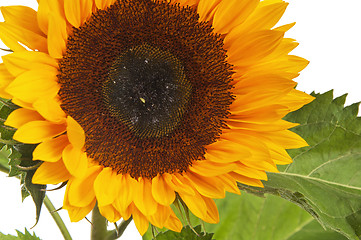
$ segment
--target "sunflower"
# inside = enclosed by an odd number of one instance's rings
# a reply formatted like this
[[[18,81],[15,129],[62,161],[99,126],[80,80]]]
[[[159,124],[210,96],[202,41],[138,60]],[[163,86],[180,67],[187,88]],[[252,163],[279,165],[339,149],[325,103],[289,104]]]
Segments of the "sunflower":
[[[132,217],[141,235],[146,232],[150,223],[157,227],[180,231],[183,225],[171,208],[173,201],[179,201],[195,215],[206,222],[215,223],[219,221],[218,211],[213,199],[224,198],[226,191],[238,194],[237,182],[252,186],[263,187],[261,180],[267,180],[266,172],[277,172],[276,164],[288,164],[292,161],[285,149],[298,148],[308,145],[303,139],[288,129],[298,125],[281,119],[287,114],[312,101],[313,97],[294,89],[296,84],[293,80],[309,62],[302,58],[288,54],[298,45],[293,39],[283,37],[294,24],[274,28],[288,5],[282,0],[91,0],[38,0],[38,12],[24,6],[1,7],[5,22],[0,22],[0,38],[13,52],[3,57],[3,62],[0,66],[0,96],[9,99],[20,107],[9,115],[5,124],[17,129],[13,138],[22,143],[37,144],[32,159],[44,161],[33,177],[33,182],[39,184],[56,184],[68,182],[62,208],[67,210],[72,221],[82,220],[97,204],[102,215],[111,222]]]

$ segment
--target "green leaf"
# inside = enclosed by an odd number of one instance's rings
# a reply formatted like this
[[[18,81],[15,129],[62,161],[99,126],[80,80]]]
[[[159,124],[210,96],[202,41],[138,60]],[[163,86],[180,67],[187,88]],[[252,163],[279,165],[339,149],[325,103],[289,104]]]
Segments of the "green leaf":
[[[180,233],[174,232],[169,230],[164,232],[160,232],[156,237],[157,240],[212,240],[212,238],[213,234],[208,233],[204,234],[205,233],[201,232],[201,226],[197,226],[193,229],[198,233],[198,236],[195,234],[189,226],[185,226]]]
[[[346,240],[346,238],[336,232],[330,230],[326,230],[303,209],[290,202],[275,196],[267,194],[262,198],[246,193],[242,193],[242,195],[227,194],[226,199],[215,200],[220,214],[220,223],[215,225],[211,224],[206,224],[206,231],[215,232],[214,238],[218,240],[226,240],[230,239],[245,240],[294,240],[298,239],[337,240]]]
[[[350,239],[359,239],[361,235],[361,119],[357,117],[359,103],[344,108],[345,96],[334,99],[332,91],[324,94],[313,94],[317,99],[297,111],[287,115],[286,120],[301,124],[292,130],[304,138],[311,146],[300,149],[289,151],[290,155],[294,159],[293,163],[282,168],[280,173],[268,173],[269,180],[264,183],[265,189],[247,188],[251,191],[261,191],[278,195],[297,204],[310,213],[324,226],[340,232]]]
[[[30,234],[27,229],[25,229],[25,233],[19,232],[21,231],[16,230],[17,234],[17,236],[9,235],[5,235],[0,232],[0,240],[39,240],[41,239],[34,234],[36,233],[33,233],[33,235]]]

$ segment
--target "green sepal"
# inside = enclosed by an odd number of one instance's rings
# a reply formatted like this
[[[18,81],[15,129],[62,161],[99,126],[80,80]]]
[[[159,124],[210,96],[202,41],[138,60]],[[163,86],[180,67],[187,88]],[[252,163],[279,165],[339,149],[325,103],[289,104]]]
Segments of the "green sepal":
[[[156,240],[212,240],[213,234],[214,233],[203,233],[201,230],[201,226],[199,225],[193,228],[198,233],[198,237],[189,226],[184,227],[181,231],[180,233],[174,232],[169,230],[164,232],[160,232],[156,237]]]
[[[35,204],[36,208],[36,221],[35,225],[38,223],[40,215],[41,209],[45,196],[46,185],[33,184],[32,182],[32,178],[35,172],[35,170],[29,170],[31,171],[27,171],[25,175],[25,181],[23,186],[25,187],[25,188],[30,194]],[[23,194],[23,200],[25,196]]]
[[[3,105],[0,110],[0,118],[1,122],[0,131],[0,137],[2,141],[0,142],[2,143],[6,146],[9,142],[11,144],[13,140],[12,138],[15,131],[15,129],[11,127],[4,125],[4,123],[8,116],[12,111],[16,109],[16,108],[11,107],[8,102],[2,102],[6,104],[7,105]],[[1,104],[1,100],[0,102]]]
[[[36,170],[40,165],[42,161],[32,161],[32,154],[34,150],[37,145],[31,144],[24,144],[16,141],[12,139],[13,136],[16,130],[10,127],[4,125],[4,123],[10,113],[19,107],[7,100],[0,99],[0,137],[1,135],[0,143],[0,147],[3,147],[2,151],[8,154],[7,158],[9,159],[7,166],[4,166],[4,170],[8,170],[10,177],[19,176],[21,183],[21,192],[22,200],[31,195],[35,204],[36,208],[36,223],[38,222],[43,201],[45,197],[45,193],[46,185],[40,185],[32,183],[32,178]]]
[[[36,236],[36,235],[34,232],[32,236],[29,231],[25,228],[25,233],[19,232],[21,231],[16,230],[17,234],[17,236],[9,235],[11,234],[5,235],[0,232],[0,240],[40,240],[40,238]]]
[[[10,154],[8,157],[9,161],[8,164],[10,168],[9,174],[9,178],[10,177],[18,176],[23,174],[23,171],[16,166],[19,166],[23,162],[20,160],[22,156],[22,154],[14,149],[13,146],[7,146],[10,150]]]

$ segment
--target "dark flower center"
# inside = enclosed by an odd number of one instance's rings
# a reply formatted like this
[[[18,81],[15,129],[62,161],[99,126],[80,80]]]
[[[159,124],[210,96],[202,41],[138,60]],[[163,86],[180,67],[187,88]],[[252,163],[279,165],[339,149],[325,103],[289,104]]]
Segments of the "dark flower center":
[[[103,84],[103,93],[104,101],[112,116],[117,118],[134,132],[138,137],[160,137],[171,132],[180,122],[190,96],[192,87],[189,81],[187,80],[181,64],[178,59],[168,52],[144,44],[130,49],[117,58],[114,62],[109,72],[109,76]]]
[[[223,40],[220,35],[214,34],[210,23],[199,21],[199,17],[195,9],[190,7],[181,7],[177,4],[172,4],[165,0],[119,0],[105,10],[99,10],[86,22],[69,36],[65,55],[59,62],[59,72],[58,79],[60,86],[59,94],[63,110],[81,125],[85,133],[85,151],[94,162],[105,167],[110,167],[118,173],[129,174],[135,178],[141,177],[152,178],[159,174],[187,171],[192,162],[204,159],[206,146],[215,142],[225,127],[224,121],[229,115],[229,107],[233,100],[231,93],[231,67],[226,61],[226,52],[223,48]]]

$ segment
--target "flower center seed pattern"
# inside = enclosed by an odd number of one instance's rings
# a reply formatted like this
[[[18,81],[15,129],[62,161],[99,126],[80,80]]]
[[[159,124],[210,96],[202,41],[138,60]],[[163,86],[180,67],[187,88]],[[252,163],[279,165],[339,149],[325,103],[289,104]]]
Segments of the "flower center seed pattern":
[[[124,174],[128,173],[135,178],[141,177],[152,178],[159,174],[165,173],[184,172],[195,161],[204,159],[205,147],[216,141],[225,126],[224,120],[229,114],[229,107],[233,100],[231,93],[231,67],[226,61],[226,52],[223,48],[223,40],[220,35],[214,34],[209,22],[198,22],[199,16],[192,7],[182,7],[163,1],[142,0],[138,1],[123,0],[117,2],[105,10],[99,10],[81,27],[74,29],[67,42],[67,51],[59,63],[60,73],[58,77],[61,88],[59,92],[63,110],[77,121],[83,128],[86,136],[85,149],[88,156],[104,167],[111,167],[114,171]]]

